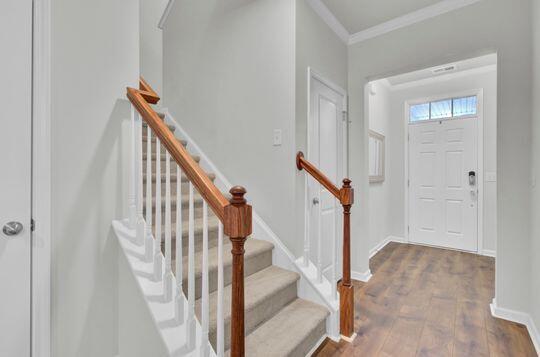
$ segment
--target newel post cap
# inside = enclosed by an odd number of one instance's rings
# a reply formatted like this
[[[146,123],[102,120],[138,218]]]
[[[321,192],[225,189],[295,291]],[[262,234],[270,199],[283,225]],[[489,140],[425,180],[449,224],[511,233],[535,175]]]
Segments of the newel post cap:
[[[239,238],[245,238],[252,234],[252,207],[247,202],[244,196],[247,192],[245,188],[240,186],[234,186],[229,191],[232,196],[229,205],[225,207],[225,212],[224,233],[232,239]]]
[[[229,192],[231,193],[232,197],[230,201],[231,204],[236,205],[241,205],[247,203],[246,199],[244,197],[247,192],[245,188],[241,186],[235,186],[231,188]]]
[[[354,190],[351,186],[351,180],[347,178],[346,177],[343,181],[343,185],[341,189],[340,190],[340,201],[342,205],[347,206],[351,206],[354,202]]]

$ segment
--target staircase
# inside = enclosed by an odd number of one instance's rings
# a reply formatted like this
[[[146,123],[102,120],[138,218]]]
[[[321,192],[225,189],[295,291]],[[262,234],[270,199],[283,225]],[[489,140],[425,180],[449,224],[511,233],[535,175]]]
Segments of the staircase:
[[[282,269],[272,264],[272,254],[274,246],[269,242],[249,237],[245,244],[244,264],[245,356],[306,356],[326,334],[326,319],[329,313],[326,308],[306,300],[297,297],[297,283],[300,278],[298,273]],[[171,190],[170,194],[172,223],[171,252],[171,270],[175,272],[177,243],[182,245],[182,284],[184,295],[188,297],[188,231],[189,181],[185,175],[178,177],[176,165],[173,160],[170,174]],[[215,352],[217,343],[218,267],[218,232],[220,221],[212,211],[208,208],[208,276],[209,310],[208,338]],[[194,196],[194,213],[195,313],[199,321],[201,321],[203,273],[203,199],[197,192]],[[166,175],[165,148],[161,145],[160,164],[160,172],[157,173],[156,137],[152,136],[152,151],[150,158],[143,149],[142,167],[147,168],[147,160],[151,160],[152,174],[152,197],[144,197],[143,212],[146,218],[147,200],[152,200],[152,222],[156,223],[156,210],[161,216],[161,222],[165,222],[165,206],[166,198],[164,185],[161,186],[161,192],[156,192],[156,183],[158,179],[164,184]],[[224,345],[225,355],[229,355],[230,344],[232,259],[230,242],[226,237],[223,246],[223,278],[224,282],[223,297]],[[146,149],[148,141],[148,125],[143,122],[142,147]],[[161,249],[165,256],[165,232],[167,227],[163,225],[161,231]],[[177,235],[177,210],[181,210],[181,237]],[[181,199],[178,203],[176,188],[180,179]],[[143,175],[143,192],[146,192],[147,178]],[[207,177],[214,182],[215,175],[207,171]],[[168,125],[169,130],[175,132],[175,126]],[[179,143],[185,147],[187,142],[179,139]],[[191,155],[196,162],[200,161],[199,157]],[[157,204],[161,205],[161,212],[155,208]],[[156,229],[155,223],[152,229],[155,237]],[[159,113],[160,118],[164,120],[164,115]]]

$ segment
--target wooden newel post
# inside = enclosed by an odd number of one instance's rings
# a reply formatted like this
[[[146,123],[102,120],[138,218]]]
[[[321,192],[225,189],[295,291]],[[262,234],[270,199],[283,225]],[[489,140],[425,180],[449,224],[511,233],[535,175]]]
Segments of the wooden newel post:
[[[225,207],[225,216],[224,233],[230,238],[232,245],[232,275],[231,308],[231,342],[230,355],[234,357],[243,357],[245,353],[244,301],[244,245],[247,238],[252,232],[252,207],[248,205],[244,197],[246,191],[243,187],[235,186],[229,191],[232,195],[229,205]]]
[[[354,191],[351,186],[351,180],[347,179],[344,179],[342,188],[340,190],[340,201],[343,207],[344,220],[343,223],[343,274],[340,286],[340,332],[342,336],[351,337],[354,333],[354,289],[351,280],[351,271],[350,230],[350,213],[351,207],[354,201]]]

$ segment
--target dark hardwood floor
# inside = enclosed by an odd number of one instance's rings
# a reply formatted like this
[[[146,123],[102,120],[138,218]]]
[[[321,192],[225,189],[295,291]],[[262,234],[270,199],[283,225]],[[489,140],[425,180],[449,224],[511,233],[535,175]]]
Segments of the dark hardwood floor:
[[[325,341],[313,356],[438,356],[502,356],[506,357],[537,356],[527,330],[525,326],[491,317],[489,305],[494,295],[495,263],[493,258],[455,251],[405,244],[390,243],[370,260],[370,266],[373,276],[368,283],[355,282],[355,330],[358,335],[353,343]]]

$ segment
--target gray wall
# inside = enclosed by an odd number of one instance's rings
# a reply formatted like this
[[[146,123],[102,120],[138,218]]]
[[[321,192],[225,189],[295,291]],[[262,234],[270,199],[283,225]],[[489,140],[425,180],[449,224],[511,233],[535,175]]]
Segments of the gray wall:
[[[497,156],[498,178],[497,186],[498,202],[498,232],[496,273],[497,287],[496,297],[499,306],[527,312],[529,305],[530,263],[529,240],[529,197],[530,193],[529,176],[531,99],[530,94],[531,82],[530,73],[531,63],[530,0],[492,0],[483,1],[349,47],[349,90],[352,125],[351,130],[351,175],[354,182],[364,181],[358,197],[367,197],[366,151],[367,125],[364,113],[364,86],[369,80],[494,52],[498,54],[498,138]],[[352,235],[357,235],[369,230],[364,217],[353,216]],[[369,247],[364,242],[355,248],[360,264],[367,268]],[[368,200],[359,203],[366,206]]]
[[[176,2],[164,31],[164,104],[181,124],[232,183],[244,185],[248,192],[247,196],[254,208],[295,255],[301,256],[303,243],[303,173],[296,173],[295,158],[297,150],[306,150],[307,86],[306,69],[309,65],[342,87],[347,87],[347,48],[303,0],[293,1],[284,0],[230,1],[226,3],[219,1],[192,2],[180,0]],[[283,145],[276,147],[272,145],[273,129],[283,129]]]
[[[164,30],[164,105],[231,182],[247,187],[247,200],[287,245],[296,246],[303,238],[295,236],[294,188],[295,182],[295,73],[294,2],[289,0],[225,1],[213,0],[197,1],[177,0]],[[283,133],[283,146],[273,146],[273,129],[281,129]]]
[[[307,70],[309,66],[318,73],[342,88],[347,89],[347,47],[321,19],[304,0],[296,0],[296,7],[296,129],[296,149],[307,153],[307,100],[308,96],[307,81]],[[297,239],[293,242],[287,242],[289,247],[297,256],[301,254],[304,234],[304,213],[305,209],[304,186],[304,180],[305,172],[296,172],[296,200],[298,216],[297,225]]]
[[[371,82],[368,99],[369,111],[369,129],[385,136],[385,180],[381,182],[374,182],[369,184],[369,242],[370,254],[380,244],[391,235],[403,237],[403,230],[392,230],[401,223],[402,228],[404,211],[399,212],[398,207],[403,196],[393,188],[397,186],[403,187],[403,174],[397,165],[391,165],[400,158],[403,162],[403,147],[396,153],[390,150],[392,143],[398,140],[399,130],[396,126],[403,129],[399,122],[399,118],[392,117],[392,94],[389,87],[380,81]]]
[[[56,357],[112,357],[118,354],[118,312],[117,241],[111,231],[111,220],[122,217],[122,205],[125,199],[122,195],[121,134],[122,121],[129,116],[129,106],[118,99],[125,98],[125,86],[137,84],[139,70],[138,25],[138,3],[128,0],[109,1],[53,0],[51,4],[52,74],[51,78],[52,122],[51,128],[52,202],[52,355]]]
[[[140,13],[139,22],[140,30],[139,34],[140,44],[140,73],[159,95],[162,93],[163,63],[163,45],[162,30],[157,27],[160,19],[167,4],[167,0],[139,0],[140,6]]]
[[[533,48],[534,52],[533,59],[533,117],[532,134],[533,138],[532,153],[532,157],[533,177],[535,181],[531,198],[532,207],[531,211],[532,215],[531,219],[532,225],[531,243],[530,250],[532,254],[531,285],[531,315],[538,329],[540,326],[540,227],[540,190],[538,181],[540,177],[540,0],[533,0],[533,4],[534,9],[532,13],[533,19]]]

